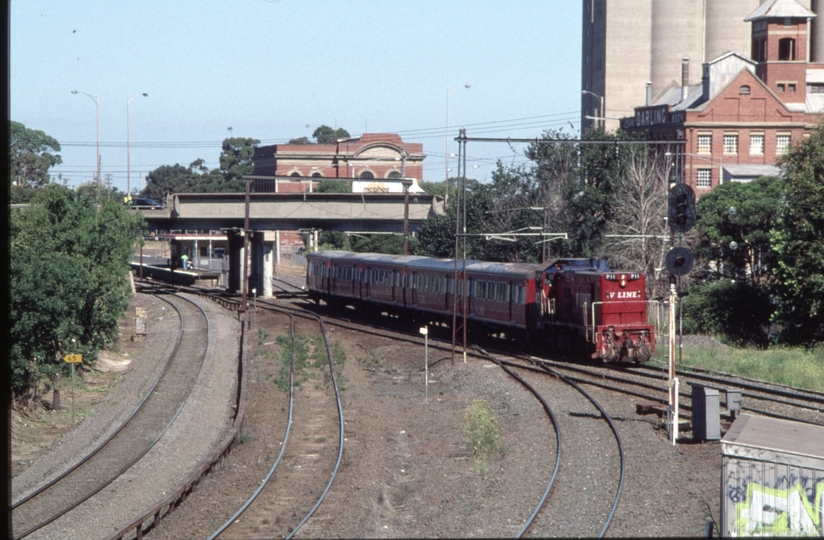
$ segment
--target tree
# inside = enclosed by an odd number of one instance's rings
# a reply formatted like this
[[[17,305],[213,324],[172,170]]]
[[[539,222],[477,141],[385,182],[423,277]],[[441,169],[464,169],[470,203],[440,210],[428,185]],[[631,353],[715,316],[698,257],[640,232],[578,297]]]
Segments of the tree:
[[[10,170],[9,179],[11,185],[16,185],[34,187],[41,187],[49,183],[49,168],[63,162],[61,156],[54,153],[61,150],[59,142],[42,131],[25,128],[24,124],[10,120],[9,136],[10,140],[9,157]]]
[[[313,131],[312,137],[316,139],[317,144],[330,144],[335,143],[337,139],[346,138],[351,137],[348,131],[342,128],[334,129],[325,125],[321,125]]]
[[[657,270],[663,267],[666,253],[665,240],[669,232],[664,218],[666,214],[671,158],[659,148],[640,145],[627,145],[614,149],[620,162],[621,173],[610,180],[612,197],[609,207],[610,218],[606,220],[605,231],[615,236],[605,239],[603,253],[608,256],[612,267],[644,272],[648,276],[647,287],[653,295],[663,294],[663,290],[655,290]]]
[[[308,137],[304,136],[299,138],[289,140],[287,144],[294,145],[308,145],[312,144]]]
[[[783,181],[779,178],[763,177],[748,183],[728,183],[720,185],[699,199],[697,211],[697,228],[700,234],[696,254],[703,259],[714,263],[713,278],[726,277],[738,280],[746,280],[766,286],[770,283],[775,260],[769,233],[779,218],[783,188]]]
[[[768,345],[770,319],[773,309],[767,290],[749,281],[741,281],[722,279],[691,286],[689,296],[684,298],[684,332],[721,336],[727,340],[739,345],[753,345],[762,347]]]
[[[781,207],[781,216],[770,238],[778,260],[775,274],[779,282],[777,289],[779,303],[775,320],[783,325],[783,338],[792,343],[812,343],[824,341],[824,234],[824,122],[810,132],[810,137],[799,140],[781,160],[785,175],[784,201]]]
[[[127,307],[130,291],[128,283],[129,261],[142,224],[142,216],[130,214],[120,201],[102,198],[100,209],[95,208],[94,198],[80,195],[54,183],[38,192],[27,209],[12,212],[10,218],[10,243],[9,316],[11,340],[9,354],[12,371],[11,387],[15,399],[27,406],[31,406],[42,383],[55,385],[66,368],[62,358],[66,353],[82,353],[85,361],[93,362],[101,349],[117,338],[117,320]]]
[[[314,190],[319,193],[352,193],[352,182],[335,180],[323,180],[318,183],[318,187]]]
[[[254,169],[252,158],[253,158],[256,146],[261,142],[257,139],[245,138],[228,138],[223,141],[221,154],[219,160],[220,170],[224,177],[227,187],[232,186],[232,189],[226,189],[226,191],[238,191],[234,187],[239,186],[241,191],[245,190],[242,181],[242,176],[247,175],[252,173]]]

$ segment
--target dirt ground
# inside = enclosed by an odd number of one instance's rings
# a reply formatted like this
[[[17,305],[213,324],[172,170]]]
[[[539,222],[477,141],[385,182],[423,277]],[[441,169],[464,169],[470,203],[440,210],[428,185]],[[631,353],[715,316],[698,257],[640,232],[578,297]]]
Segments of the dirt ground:
[[[342,375],[345,430],[344,456],[339,475],[323,504],[296,536],[303,538],[492,537],[515,536],[545,488],[553,457],[548,450],[554,435],[547,429],[545,415],[534,399],[495,366],[471,359],[465,365],[459,355],[453,367],[446,351],[429,348],[429,387],[425,387],[423,346],[396,341],[390,336],[366,336],[337,328],[331,334],[347,353]],[[684,445],[674,448],[667,444],[666,437],[651,420],[634,415],[634,399],[596,391],[596,396],[619,424],[627,453],[629,478],[609,536],[697,536],[703,533],[705,520],[719,508],[720,450],[718,445]],[[71,381],[62,381],[63,410],[41,410],[34,418],[12,412],[13,475],[19,474],[72,428]],[[148,340],[131,340],[133,321],[124,320],[122,339],[102,356],[97,369],[77,378],[74,398],[76,418],[94,414],[95,408],[131,367],[130,360],[148,352]],[[479,471],[464,431],[466,411],[479,398],[494,412],[501,435],[501,450]],[[545,516],[541,526],[530,531],[533,536],[594,536],[599,519],[581,515],[568,518]],[[560,413],[572,417],[582,416],[565,405],[562,390],[546,394]],[[585,486],[569,485],[556,488],[587,494]],[[284,330],[272,327],[270,342]],[[271,357],[277,357],[276,345],[269,345]],[[174,537],[158,530],[155,538]],[[335,437],[327,438],[331,450]]]

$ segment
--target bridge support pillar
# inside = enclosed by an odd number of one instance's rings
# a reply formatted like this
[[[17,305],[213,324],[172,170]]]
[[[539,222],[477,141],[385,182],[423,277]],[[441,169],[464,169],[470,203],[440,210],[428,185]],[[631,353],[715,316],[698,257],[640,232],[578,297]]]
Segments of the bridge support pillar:
[[[264,231],[254,231],[250,233],[249,241],[251,252],[251,260],[250,265],[251,269],[249,283],[248,295],[251,299],[255,295],[259,296],[264,295],[264,258]]]
[[[236,294],[242,293],[242,284],[241,277],[247,274],[246,269],[243,231],[228,231],[227,235],[229,251],[229,274],[227,291]]]
[[[262,248],[263,256],[263,273],[262,271],[263,282],[262,286],[263,296],[268,297],[273,296],[273,286],[272,282],[273,276],[275,251],[274,249],[277,242],[277,231],[264,231],[263,236]]]

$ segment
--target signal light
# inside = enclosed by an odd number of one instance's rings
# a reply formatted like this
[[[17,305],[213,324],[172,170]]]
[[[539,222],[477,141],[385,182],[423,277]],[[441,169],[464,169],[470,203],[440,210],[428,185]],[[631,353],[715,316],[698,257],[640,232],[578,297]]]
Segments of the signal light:
[[[668,219],[670,227],[675,231],[683,233],[688,231],[696,224],[695,197],[693,190],[687,184],[677,184],[669,191],[668,202]]]

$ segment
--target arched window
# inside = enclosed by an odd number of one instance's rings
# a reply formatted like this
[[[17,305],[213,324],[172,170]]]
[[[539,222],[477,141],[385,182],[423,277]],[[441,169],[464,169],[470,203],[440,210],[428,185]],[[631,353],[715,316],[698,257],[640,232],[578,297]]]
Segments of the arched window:
[[[779,61],[795,61],[795,39],[791,38],[783,38],[779,40]]]
[[[363,171],[359,176],[359,178],[364,179],[373,179],[375,178],[373,173],[369,171]]]
[[[296,171],[292,173],[291,172],[290,177],[299,177],[303,176],[298,172]]]
[[[318,172],[316,172],[312,174],[313,179],[314,178],[321,178],[322,176],[322,174]]]
[[[741,85],[739,91],[740,95],[750,95],[751,90],[749,85]]]
[[[396,171],[393,171],[388,174],[387,178],[397,179],[401,178],[400,172]]]

